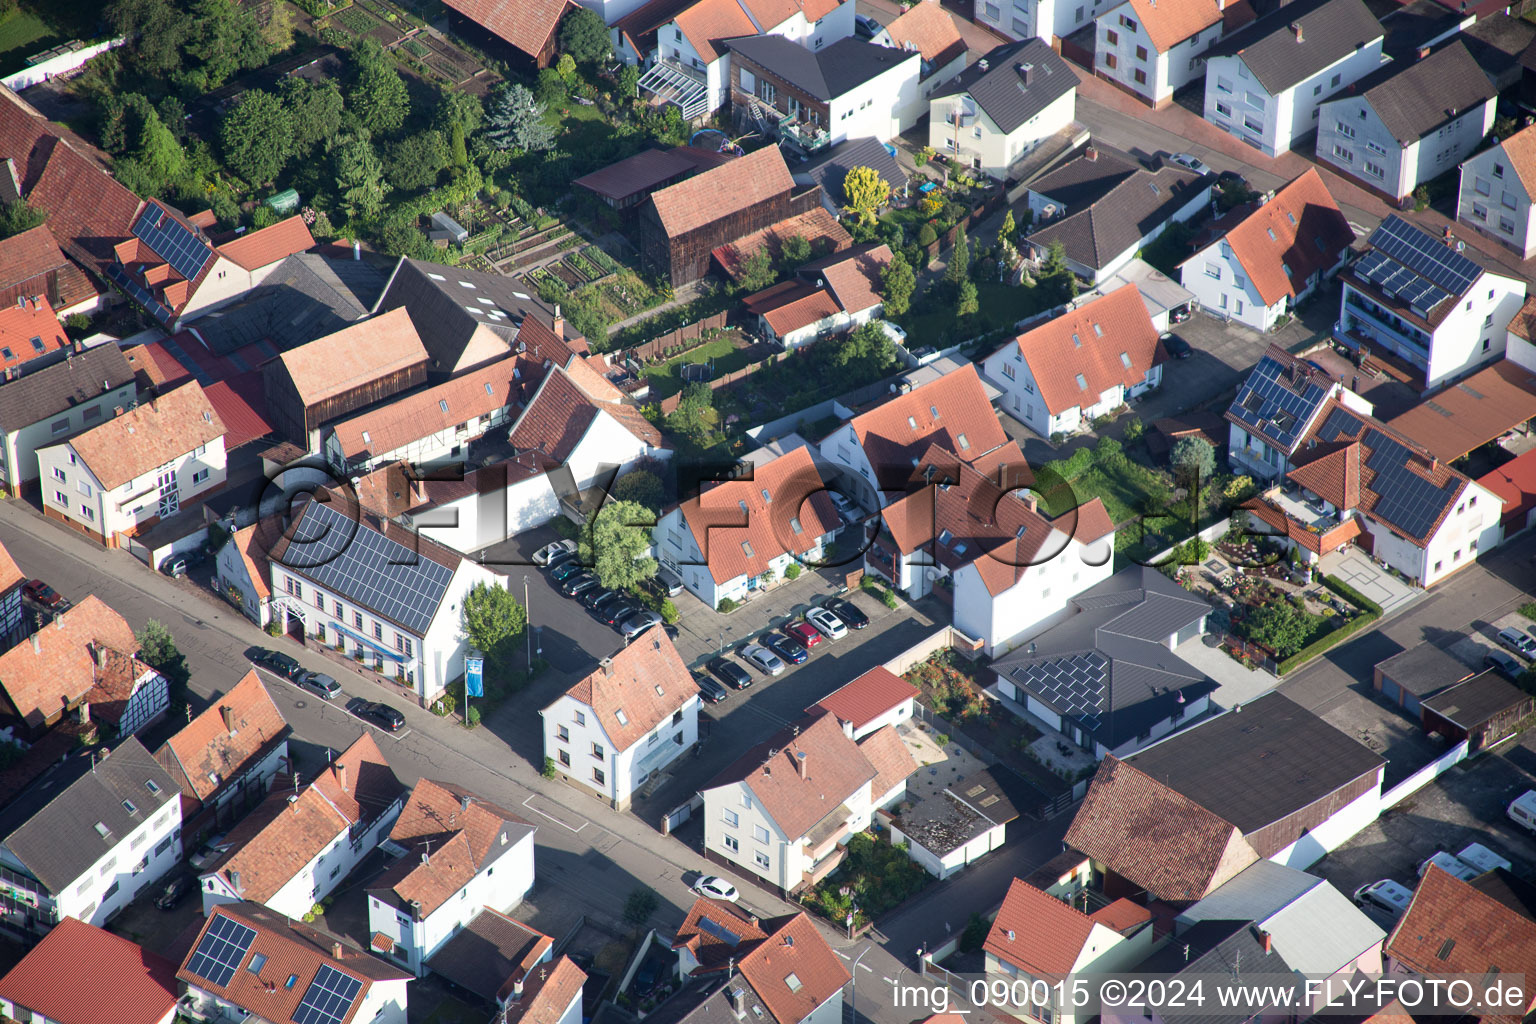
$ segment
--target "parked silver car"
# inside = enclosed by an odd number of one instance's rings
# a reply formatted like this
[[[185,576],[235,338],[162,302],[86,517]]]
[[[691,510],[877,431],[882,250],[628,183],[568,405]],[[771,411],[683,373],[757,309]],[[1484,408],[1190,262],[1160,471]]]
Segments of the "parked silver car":
[[[774,653],[761,645],[755,644],[747,644],[737,652],[740,657],[767,675],[776,676],[785,671],[786,667],[785,662]]]

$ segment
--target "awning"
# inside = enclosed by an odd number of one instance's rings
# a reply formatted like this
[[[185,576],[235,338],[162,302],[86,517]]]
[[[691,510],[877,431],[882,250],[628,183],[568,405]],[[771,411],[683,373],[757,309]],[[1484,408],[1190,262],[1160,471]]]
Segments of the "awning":
[[[379,643],[339,623],[333,623],[337,631],[372,649],[383,656],[395,661],[404,662],[407,658],[401,653],[387,649]]]

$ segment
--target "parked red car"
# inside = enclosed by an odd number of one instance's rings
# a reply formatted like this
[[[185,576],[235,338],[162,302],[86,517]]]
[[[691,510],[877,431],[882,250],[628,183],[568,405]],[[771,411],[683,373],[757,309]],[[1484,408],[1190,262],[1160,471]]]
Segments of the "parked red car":
[[[23,596],[46,608],[52,609],[57,608],[64,603],[64,598],[42,581],[33,579],[23,584]]]
[[[821,633],[809,623],[803,621],[784,627],[784,632],[792,638],[808,649],[820,643],[822,639]]]

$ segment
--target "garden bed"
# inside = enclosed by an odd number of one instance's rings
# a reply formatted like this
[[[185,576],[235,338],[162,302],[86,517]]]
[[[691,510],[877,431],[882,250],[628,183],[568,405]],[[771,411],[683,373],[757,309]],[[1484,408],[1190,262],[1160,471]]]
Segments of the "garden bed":
[[[936,880],[907,855],[905,843],[895,847],[873,831],[856,834],[848,842],[844,861],[833,873],[801,897],[806,906],[839,925],[844,925],[849,913],[853,914],[853,928],[858,930],[916,895]]]

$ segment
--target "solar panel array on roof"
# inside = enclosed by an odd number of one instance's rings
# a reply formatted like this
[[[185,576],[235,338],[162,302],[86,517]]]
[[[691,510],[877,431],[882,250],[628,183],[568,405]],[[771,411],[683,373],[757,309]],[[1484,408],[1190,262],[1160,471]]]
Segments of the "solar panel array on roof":
[[[118,265],[112,265],[107,268],[108,276],[151,314],[163,323],[169,323],[172,317],[171,311],[157,300],[139,283],[131,279],[124,269]]]
[[[1328,395],[1328,389],[1318,383],[1309,375],[1301,377],[1299,382],[1288,381],[1289,368],[1271,356],[1264,356],[1249,375],[1230,409],[1230,413],[1243,424],[1278,443],[1279,447],[1286,451],[1292,450],[1298,441],[1297,430],[1302,429]]]
[[[1406,303],[1419,315],[1426,318],[1441,303],[1453,297],[1447,291],[1394,260],[1381,251],[1370,251],[1362,257],[1355,267],[1355,273],[1377,287],[1385,295]]]
[[[700,916],[698,923],[700,929],[708,933],[733,948],[739,945],[739,937],[724,926],[708,917]]]
[[[1341,407],[1333,411],[1317,433],[1325,443],[1346,439],[1358,440],[1371,451],[1364,464],[1374,475],[1369,485],[1378,497],[1371,511],[1415,538],[1423,538],[1440,517],[1448,503],[1459,489],[1459,482],[1453,477],[1443,485],[1437,485],[1408,467],[1420,457],[1394,438],[1368,425],[1356,436],[1363,423]]]
[[[1369,238],[1370,248],[1355,266],[1354,272],[1377,287],[1386,295],[1404,303],[1420,316],[1427,317],[1440,303],[1465,293],[1483,272],[1476,262],[1394,214],[1382,222]]]
[[[219,987],[226,986],[238,969],[256,936],[254,930],[222,914],[216,914],[187,965],[187,971]]]
[[[1085,728],[1093,731],[1098,725],[1098,715],[1106,706],[1109,660],[1096,650],[1068,656],[1044,660],[1015,668],[1011,673],[1048,704],[1063,714],[1081,721]]]
[[[215,258],[215,254],[209,245],[183,223],[151,204],[142,212],[133,229],[134,235],[143,241],[186,280],[193,281]]]
[[[341,1024],[348,1014],[362,986],[362,981],[351,977],[328,965],[320,968],[292,1018],[295,1024]]]
[[[452,570],[371,529],[361,526],[333,505],[314,500],[304,514],[285,557],[285,564],[306,574],[319,585],[332,590],[417,633],[426,631],[453,575]]]

